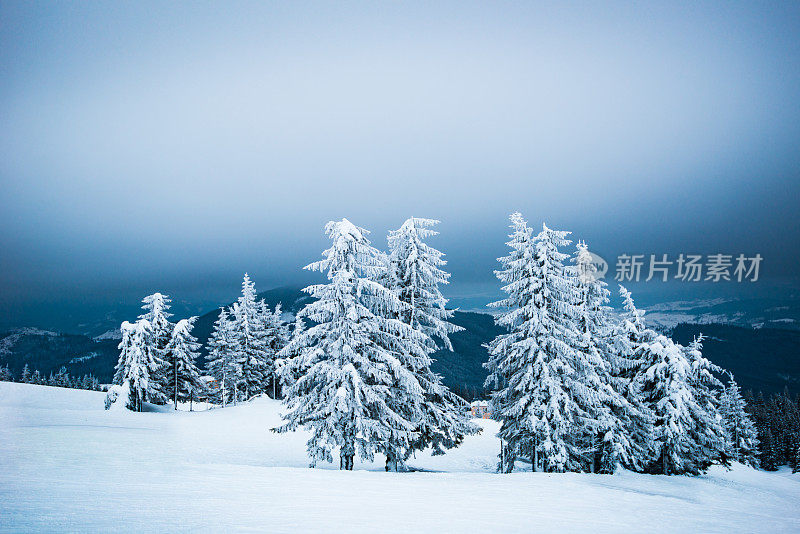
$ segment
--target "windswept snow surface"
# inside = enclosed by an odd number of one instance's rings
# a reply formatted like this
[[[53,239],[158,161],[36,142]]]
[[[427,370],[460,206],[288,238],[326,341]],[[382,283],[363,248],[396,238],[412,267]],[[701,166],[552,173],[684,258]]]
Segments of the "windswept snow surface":
[[[380,457],[372,464],[357,463],[355,472],[340,472],[328,464],[309,470],[305,453],[306,433],[277,435],[268,430],[280,422],[278,402],[260,398],[246,405],[202,412],[174,412],[163,408],[147,413],[103,410],[105,393],[0,382],[0,532],[60,531],[135,532],[257,531],[272,532],[697,532],[800,532],[800,475],[760,472],[737,464],[730,472],[715,466],[707,476],[694,478],[638,475],[626,472],[616,476],[529,473],[520,462],[520,472],[505,476],[493,473],[499,444],[494,435],[498,424],[482,420],[483,435],[468,438],[460,448],[438,458],[420,454],[409,465],[432,472],[385,473]]]

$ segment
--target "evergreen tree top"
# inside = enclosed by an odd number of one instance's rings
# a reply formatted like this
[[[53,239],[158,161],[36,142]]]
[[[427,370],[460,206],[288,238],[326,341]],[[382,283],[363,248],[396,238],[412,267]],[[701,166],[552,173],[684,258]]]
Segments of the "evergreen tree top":
[[[633,300],[631,293],[623,286],[619,284],[619,292],[620,296],[623,300],[623,309],[622,320],[626,328],[626,330],[638,333],[642,333],[645,329],[643,318],[645,312],[637,309]]]
[[[142,309],[148,311],[138,317],[141,319],[145,319],[151,322],[158,322],[161,318],[166,319],[173,315],[169,312],[171,299],[167,295],[157,292],[145,297],[142,301]]]
[[[255,286],[254,282],[249,277],[248,273],[245,273],[243,277],[242,286],[242,295],[239,299],[240,303],[246,302],[247,303],[254,302],[256,297]]]
[[[303,269],[323,272],[328,270],[328,279],[332,280],[341,272],[353,273],[358,276],[370,279],[375,279],[381,274],[381,270],[385,264],[385,256],[372,246],[366,236],[370,233],[366,229],[356,226],[345,218],[340,221],[330,221],[325,226],[325,233],[332,241],[331,246],[322,253],[324,259],[307,265]]]
[[[447,349],[453,350],[448,335],[463,329],[448,322],[453,312],[446,309],[447,300],[442,294],[439,288],[439,284],[447,284],[450,274],[439,268],[447,263],[442,259],[443,253],[424,242],[424,238],[439,233],[431,229],[439,221],[412,217],[404,222],[400,229],[389,232],[388,240],[389,250],[385,272],[381,281],[399,297],[408,307],[399,317],[404,322],[420,329],[432,338],[441,339]]]
[[[173,330],[173,337],[182,337],[186,338],[193,337],[191,331],[198,317],[194,316],[189,318],[178,321],[175,326]]]

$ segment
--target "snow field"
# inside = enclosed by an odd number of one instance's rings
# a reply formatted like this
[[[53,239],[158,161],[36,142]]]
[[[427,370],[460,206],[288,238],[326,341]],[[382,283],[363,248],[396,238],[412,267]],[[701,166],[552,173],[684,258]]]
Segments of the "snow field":
[[[1,382],[0,395],[0,532],[100,531],[105,532],[204,532],[237,531],[298,532],[451,532],[474,531],[519,532],[800,532],[800,476],[786,472],[768,473],[737,465],[729,472],[718,466],[702,477],[662,477],[623,472],[614,476],[530,473],[522,462],[511,476],[494,474],[498,444],[495,421],[478,421],[485,431],[444,456],[419,455],[410,462],[411,467],[435,472],[385,473],[381,456],[371,463],[357,462],[355,472],[339,472],[334,464],[308,469],[304,432],[277,435],[268,430],[280,422],[280,403],[259,398],[246,405],[202,412],[175,412],[163,406],[152,412],[104,411],[104,393]]]

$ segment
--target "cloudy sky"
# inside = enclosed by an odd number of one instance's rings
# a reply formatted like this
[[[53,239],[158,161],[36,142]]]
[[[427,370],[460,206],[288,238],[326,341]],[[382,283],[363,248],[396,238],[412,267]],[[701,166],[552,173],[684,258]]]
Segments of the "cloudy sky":
[[[22,2],[0,2],[0,302],[7,315],[60,302],[115,302],[158,289],[199,301],[224,299],[236,291],[242,271],[249,270],[261,288],[308,281],[299,267],[316,259],[326,244],[321,230],[326,220],[345,217],[372,230],[375,243],[384,246],[386,232],[411,215],[442,219],[437,246],[447,252],[456,285],[491,283],[495,258],[503,253],[508,213],[519,209],[534,223],[570,229],[606,258],[621,253],[762,253],[764,276],[796,276],[800,231],[800,3],[647,3],[454,3]]]

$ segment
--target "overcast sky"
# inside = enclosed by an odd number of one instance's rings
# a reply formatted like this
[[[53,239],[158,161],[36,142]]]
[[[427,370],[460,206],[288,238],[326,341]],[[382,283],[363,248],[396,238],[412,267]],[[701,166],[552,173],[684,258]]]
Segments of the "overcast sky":
[[[503,255],[508,213],[519,209],[534,223],[569,229],[601,254],[703,252],[762,253],[764,276],[796,275],[800,238],[800,3],[686,2],[595,3],[446,3],[26,2],[0,2],[0,302],[10,314],[24,303],[117,301],[161,289],[189,299],[214,299],[236,291],[242,271],[249,270],[261,288],[309,280],[299,268],[316,259],[326,244],[322,229],[326,220],[344,217],[373,230],[374,243],[385,247],[385,233],[411,215],[442,219],[437,246],[447,253],[455,283],[490,283],[496,257]]]

